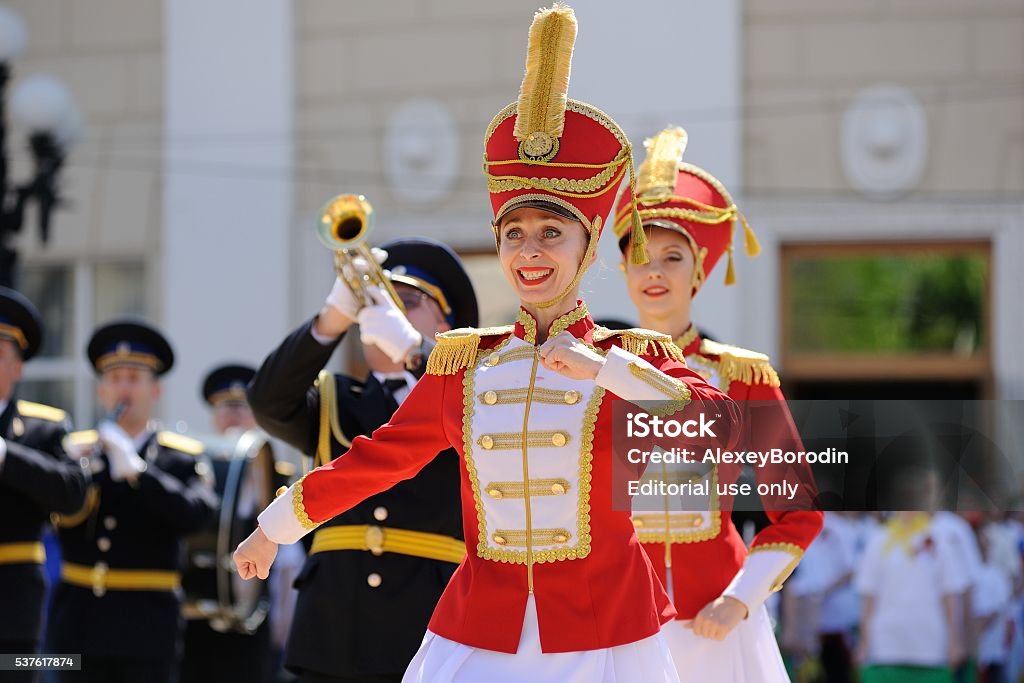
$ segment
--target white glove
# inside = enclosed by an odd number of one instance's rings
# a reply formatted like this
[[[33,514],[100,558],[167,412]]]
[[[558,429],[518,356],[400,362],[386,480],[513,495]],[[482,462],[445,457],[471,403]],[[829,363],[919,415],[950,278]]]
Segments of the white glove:
[[[344,315],[352,320],[356,320],[359,312],[365,303],[357,299],[345,281],[339,277],[335,281],[333,286],[325,301],[327,305],[332,306]],[[360,257],[355,257],[344,268],[344,275],[349,278],[358,279],[367,273],[369,268],[366,260]],[[385,250],[374,248],[370,251],[379,265],[388,258],[388,254]]]
[[[0,437],[0,471],[2,471],[7,450],[6,440]]]
[[[422,341],[422,336],[412,325],[402,312],[384,291],[377,287],[368,287],[367,290],[375,303],[362,309],[358,315],[362,343],[378,346],[395,364],[403,362],[411,350],[419,346]]]
[[[147,464],[138,454],[131,439],[124,430],[115,423],[108,421],[102,421],[98,428],[99,437],[102,442],[110,464],[111,478],[116,481],[121,481],[125,479],[133,479],[139,474],[146,470]]]

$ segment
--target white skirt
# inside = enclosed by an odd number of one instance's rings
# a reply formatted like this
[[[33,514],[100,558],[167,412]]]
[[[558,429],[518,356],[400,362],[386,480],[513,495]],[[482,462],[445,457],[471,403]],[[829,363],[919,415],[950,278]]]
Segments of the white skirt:
[[[665,638],[672,655],[681,683],[789,683],[790,679],[784,665],[766,607],[762,606],[748,618],[735,627],[724,640],[718,641],[695,635],[692,630],[686,627],[687,621],[675,620],[664,625],[661,631]]]
[[[636,642],[605,649],[562,653],[542,653],[534,595],[529,595],[521,638],[516,655],[475,648],[446,639],[428,630],[422,644],[405,673],[403,683],[672,683],[679,683],[667,645],[660,633]]]

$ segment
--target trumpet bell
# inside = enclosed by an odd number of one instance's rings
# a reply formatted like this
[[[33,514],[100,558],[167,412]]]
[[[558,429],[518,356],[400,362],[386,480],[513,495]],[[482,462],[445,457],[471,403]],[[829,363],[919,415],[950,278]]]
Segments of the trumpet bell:
[[[373,227],[373,208],[363,195],[343,194],[330,199],[321,209],[317,223],[317,236],[330,249],[353,249],[362,244]]]

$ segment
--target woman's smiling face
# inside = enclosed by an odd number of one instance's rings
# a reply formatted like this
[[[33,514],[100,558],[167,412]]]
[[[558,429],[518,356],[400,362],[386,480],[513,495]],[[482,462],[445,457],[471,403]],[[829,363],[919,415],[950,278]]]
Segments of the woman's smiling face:
[[[499,258],[504,274],[523,303],[536,304],[558,298],[569,286],[575,277],[587,247],[587,232],[580,222],[535,208],[525,207],[510,212],[502,221],[498,230],[499,240]]]
[[[648,227],[647,231],[647,247],[650,263],[642,265],[630,264],[628,259],[624,259],[628,291],[635,306],[643,313],[658,317],[665,317],[688,306],[696,285],[694,278],[695,259],[688,240],[678,232],[662,228]]]

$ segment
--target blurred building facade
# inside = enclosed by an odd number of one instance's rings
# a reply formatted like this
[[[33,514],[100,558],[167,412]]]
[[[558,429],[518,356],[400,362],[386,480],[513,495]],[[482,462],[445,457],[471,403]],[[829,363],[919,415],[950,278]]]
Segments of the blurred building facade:
[[[389,2],[194,0],[17,0],[9,3],[29,24],[29,50],[15,65],[15,77],[46,69],[69,82],[86,115],[86,140],[71,153],[64,185],[70,205],[56,217],[51,244],[40,250],[33,235],[22,239],[22,287],[44,307],[52,337],[45,356],[30,367],[26,393],[71,408],[79,422],[93,419],[92,380],[81,351],[93,325],[119,313],[145,314],[168,329],[181,361],[168,380],[163,416],[206,432],[197,383],[208,366],[229,358],[257,362],[291,326],[315,312],[332,279],[330,254],[315,240],[312,224],[321,204],[336,192],[363,192],[378,210],[374,243],[405,234],[431,235],[449,242],[466,256],[482,293],[485,324],[505,322],[515,308],[494,265],[486,189],[480,169],[483,131],[491,116],[517,95],[534,1],[400,0]],[[1019,261],[1024,255],[1024,5],[1018,0],[854,0],[638,1],[632,16],[597,0],[574,2],[580,25],[570,96],[593,103],[619,120],[641,152],[643,138],[672,123],[690,131],[688,158],[725,181],[760,237],[763,253],[751,261],[738,254],[739,285],[725,289],[717,272],[697,303],[696,316],[717,338],[770,352],[788,384],[802,396],[863,389],[892,395],[937,390],[979,397],[1024,398],[1024,355],[1015,350],[1024,329],[1019,293],[1024,287]],[[585,280],[584,293],[596,314],[629,317],[613,240],[605,238],[600,263]]]

